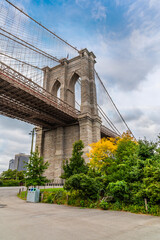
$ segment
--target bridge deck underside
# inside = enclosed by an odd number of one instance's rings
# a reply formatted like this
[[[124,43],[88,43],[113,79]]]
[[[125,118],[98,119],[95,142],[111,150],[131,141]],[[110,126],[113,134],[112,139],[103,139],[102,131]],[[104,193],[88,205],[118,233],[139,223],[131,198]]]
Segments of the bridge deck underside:
[[[15,118],[29,123],[35,125],[49,129],[53,129],[59,126],[65,126],[72,125],[78,122],[78,114],[74,113],[68,114],[68,112],[70,113],[69,104],[67,110],[67,106],[60,105],[56,102],[52,102],[44,96],[38,93],[34,89],[27,86],[21,82],[16,81],[10,76],[5,75],[4,73],[0,73],[0,114],[13,118]],[[114,132],[104,126],[101,126],[101,137],[117,137],[118,135]]]
[[[52,103],[51,105],[44,97],[44,99],[40,96],[32,89],[30,89],[26,86],[21,84],[15,83],[14,79],[11,78],[0,73],[0,114],[4,115],[24,121],[39,126],[45,127],[50,129],[54,128],[58,126],[63,126],[77,122],[77,119],[67,114],[63,111],[57,107],[56,102],[54,107]]]
[[[112,137],[113,138],[120,137],[118,134],[109,129],[103,125],[101,127],[101,138],[105,138]]]

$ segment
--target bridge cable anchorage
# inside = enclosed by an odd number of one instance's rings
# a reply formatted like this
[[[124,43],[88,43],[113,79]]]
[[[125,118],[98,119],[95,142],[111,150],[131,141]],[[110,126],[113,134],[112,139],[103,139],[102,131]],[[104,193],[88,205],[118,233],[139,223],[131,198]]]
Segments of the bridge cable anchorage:
[[[128,125],[121,114],[117,107],[113,101],[113,99],[111,97],[104,84],[100,78],[97,72],[96,71],[95,69],[95,73],[98,79],[103,87],[111,102],[119,115],[125,125],[130,133],[131,133],[135,140],[136,140],[135,136],[134,135],[130,129]]]
[[[51,34],[66,44],[75,50],[79,53],[79,50],[75,47],[70,44],[66,41],[64,40],[56,34],[47,28],[37,21],[30,16],[22,10],[9,1],[8,0],[4,0],[7,2],[19,11],[29,18],[37,24],[43,28]]]
[[[97,103],[98,110],[102,116],[106,121],[111,128],[116,134],[117,132],[117,135],[121,136],[121,134],[114,124],[113,123],[109,118],[98,104]],[[81,81],[82,80],[78,79],[78,83],[81,87]],[[76,100],[76,104],[80,106],[80,105]]]

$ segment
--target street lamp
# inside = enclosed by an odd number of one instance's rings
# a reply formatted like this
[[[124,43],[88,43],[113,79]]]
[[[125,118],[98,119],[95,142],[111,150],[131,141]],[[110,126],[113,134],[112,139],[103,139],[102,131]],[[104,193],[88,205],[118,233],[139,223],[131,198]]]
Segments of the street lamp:
[[[33,150],[34,136],[36,133],[36,127],[32,128],[34,129],[28,134],[31,135],[32,135],[31,144],[31,149],[30,153],[32,154]]]

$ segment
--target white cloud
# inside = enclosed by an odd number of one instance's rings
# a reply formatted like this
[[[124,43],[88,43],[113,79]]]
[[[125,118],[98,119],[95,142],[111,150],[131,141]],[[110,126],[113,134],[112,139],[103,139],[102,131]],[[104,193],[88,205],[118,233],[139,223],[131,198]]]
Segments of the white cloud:
[[[107,7],[103,4],[101,0],[93,0],[95,1],[87,0],[88,1],[84,0],[77,0],[75,1],[78,6],[85,9],[89,8],[88,9],[88,13],[92,12],[91,13],[91,15],[94,20],[101,20],[106,19],[107,15]]]
[[[85,7],[86,8],[87,6],[88,8],[91,2],[90,0],[85,1],[87,0],[75,0],[76,4],[80,7],[84,8]]]
[[[29,154],[30,150],[31,142],[31,137],[28,133],[32,130],[33,126],[14,119],[11,119],[6,117],[0,116],[0,165],[0,172],[1,172],[8,169],[10,159],[14,158],[15,154],[22,152],[25,153]]]
[[[159,8],[158,9],[160,8],[160,4],[159,0],[149,0],[149,7],[152,8],[157,8],[155,9]]]
[[[107,10],[106,6],[105,6],[99,1],[94,1],[92,11],[92,17],[96,20],[101,20],[106,19],[107,15]]]
[[[159,79],[160,73],[160,24],[159,26],[160,18],[159,10],[155,8],[157,1],[153,1],[151,6],[148,2],[136,1],[132,2],[128,1],[129,10],[125,16],[126,20],[127,34],[119,38],[118,33],[114,32],[107,35],[107,37],[100,35],[98,41],[99,44],[94,46],[94,51],[97,56],[97,61],[96,68],[118,108],[128,123],[129,126],[137,138],[146,136],[149,139],[155,139],[160,132],[159,122],[160,102],[160,94],[159,96],[160,83]],[[107,100],[107,98],[103,97],[105,111],[109,116],[111,108]],[[116,119],[114,116],[112,120],[116,125]],[[118,7],[121,1],[116,1]],[[117,126],[122,129],[122,123]],[[152,11],[150,12],[151,7],[152,7]]]
[[[155,66],[160,65],[160,33],[159,35],[160,28],[159,24],[160,20],[160,15],[156,11],[155,15],[149,14],[149,5],[136,1],[130,5],[129,9],[125,17],[126,19],[126,25],[128,29],[128,33],[120,38],[116,32],[111,33],[106,37],[101,35],[98,40],[99,44],[94,46],[96,54],[99,58],[97,60],[97,68],[103,77],[107,78],[110,84],[120,86],[118,87],[125,91],[127,90],[130,91],[139,88],[141,82],[145,81],[147,76],[155,67]]]
[[[155,139],[160,132],[159,118],[160,106],[159,101],[160,103],[160,98],[159,94],[160,84],[159,78],[160,74],[160,65],[154,68],[147,76],[145,81],[140,83],[139,89],[136,89],[128,94],[119,90],[117,86],[113,88],[113,87],[109,88],[109,91],[119,109],[122,114],[135,134],[137,138],[141,137],[142,139],[145,135],[149,139]]]

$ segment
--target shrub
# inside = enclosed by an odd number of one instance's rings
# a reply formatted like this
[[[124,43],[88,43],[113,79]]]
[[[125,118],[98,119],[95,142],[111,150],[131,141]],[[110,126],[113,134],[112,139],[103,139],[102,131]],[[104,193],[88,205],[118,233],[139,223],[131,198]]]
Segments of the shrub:
[[[108,210],[109,208],[109,203],[104,200],[101,200],[100,205],[99,203],[99,207],[103,209],[104,210]]]
[[[3,182],[4,181],[0,180],[0,186],[3,186]]]
[[[72,176],[68,179],[66,181],[64,187],[67,190],[71,191],[71,192],[75,190],[78,191],[79,196],[83,199],[89,198],[90,199],[97,199],[99,195],[100,189],[102,188],[102,184],[95,179],[88,176],[82,173],[80,174],[76,174]]]
[[[68,202],[67,200],[68,205],[76,206],[80,206],[80,202],[82,199],[80,197],[79,191],[73,190],[71,191],[73,192],[69,192],[68,195]]]
[[[54,191],[51,192],[47,191],[44,190],[43,193],[43,201],[41,202],[48,203],[52,203],[63,204],[67,203],[67,194],[62,188],[61,190],[59,189],[56,190],[55,188]]]
[[[116,201],[113,205],[113,210],[122,210],[122,204],[118,201]]]
[[[19,186],[20,185],[20,181],[18,180],[11,179],[9,180],[3,180],[3,186]]]
[[[109,183],[107,189],[106,188],[107,192],[108,193],[116,200],[114,201],[125,200],[129,198],[129,190],[127,184],[123,179],[122,181],[118,181],[114,183],[114,182]]]

